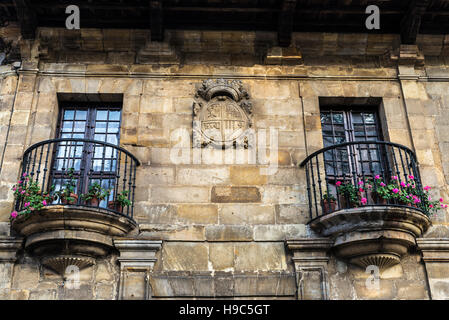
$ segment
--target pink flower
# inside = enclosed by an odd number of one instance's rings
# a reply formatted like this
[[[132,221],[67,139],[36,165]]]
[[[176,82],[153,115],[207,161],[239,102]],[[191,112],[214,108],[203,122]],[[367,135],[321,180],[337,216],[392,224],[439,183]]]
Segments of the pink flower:
[[[15,191],[16,191],[16,187],[13,187],[12,190]]]
[[[445,200],[442,198],[440,198],[439,201],[442,202]]]
[[[358,184],[359,185],[363,185],[363,181],[359,181]]]
[[[399,193],[399,189],[395,188],[391,191],[396,194]]]
[[[377,179],[380,179],[380,175],[376,175],[375,178],[375,179],[379,180]]]
[[[383,187],[387,186],[386,185],[386,184],[382,182],[379,184]]]
[[[23,173],[22,177],[26,177],[27,175],[27,173]]]
[[[23,194],[27,191],[23,190],[22,189],[21,194]]]
[[[422,201],[418,198],[417,197],[414,201],[415,204],[419,203]]]
[[[413,175],[409,175],[409,179],[414,180],[414,176]]]
[[[426,191],[428,191],[432,188],[429,186],[425,186],[424,189]]]
[[[364,206],[367,202],[367,198],[361,198],[361,202]]]
[[[431,201],[431,196],[430,197],[429,195],[428,200]]]
[[[398,180],[398,177],[396,176],[392,176],[393,181],[394,180]]]
[[[431,208],[433,208],[433,205],[431,204],[428,206]]]
[[[26,207],[30,206],[30,202],[26,202],[24,205],[24,207]]]
[[[410,195],[407,195],[406,198],[409,199],[410,197]]]
[[[364,192],[364,189],[363,188],[359,188],[359,192]]]
[[[341,185],[341,181],[337,181],[336,184],[337,187]]]
[[[13,211],[11,214],[12,219],[13,218],[16,218],[18,214],[17,211]]]
[[[368,189],[371,189],[372,187],[369,183],[367,186]]]
[[[448,205],[445,205],[444,208],[448,208]]]
[[[410,184],[408,182],[407,187],[410,187]]]
[[[406,183],[405,182],[401,182],[401,185],[402,187],[406,187]]]
[[[46,200],[43,200],[42,203],[45,207],[47,204]]]

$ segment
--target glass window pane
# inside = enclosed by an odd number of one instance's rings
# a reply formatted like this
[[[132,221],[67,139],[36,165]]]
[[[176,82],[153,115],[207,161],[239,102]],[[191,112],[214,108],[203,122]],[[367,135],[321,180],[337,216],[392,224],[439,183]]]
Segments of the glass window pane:
[[[100,160],[93,160],[93,171],[101,171],[102,169],[102,161]]]
[[[84,132],[86,128],[85,127],[85,122],[83,121],[76,121],[75,123],[74,130],[72,131],[77,132]]]
[[[360,113],[352,113],[352,119],[353,123],[359,123],[359,124],[363,123],[362,116]]]
[[[96,146],[95,145],[94,152],[94,158],[102,158],[103,156],[104,151],[104,147]]]
[[[62,132],[72,132],[73,124],[73,122],[71,121],[63,121]]]
[[[87,118],[87,111],[85,110],[76,110],[76,120],[86,120]]]
[[[330,124],[331,123],[330,114],[331,113],[321,113],[321,122],[322,124],[326,123]]]
[[[104,133],[106,132],[107,122],[96,122],[95,127],[95,132],[98,133]]]
[[[82,139],[86,136],[83,134],[73,134],[72,137],[76,139]]]
[[[99,141],[103,141],[104,143],[105,139],[105,135],[103,134],[95,134],[94,139]]]
[[[364,119],[365,123],[374,124],[375,122],[375,117],[374,113],[364,113]]]
[[[119,122],[112,122],[108,123],[108,133],[118,133],[119,131]]]
[[[107,110],[98,110],[96,116],[96,120],[99,121],[103,120],[103,121],[107,120],[108,112]]]
[[[110,111],[109,114],[109,120],[115,121],[119,121],[120,119],[120,113],[122,112],[118,111]]]
[[[74,115],[75,111],[73,110],[65,110],[64,115],[64,120],[72,120],[74,119]]]
[[[333,113],[333,122],[337,124],[343,124],[343,114],[341,113]]]
[[[107,135],[107,142],[112,144],[116,145],[118,144],[118,140],[116,135]]]

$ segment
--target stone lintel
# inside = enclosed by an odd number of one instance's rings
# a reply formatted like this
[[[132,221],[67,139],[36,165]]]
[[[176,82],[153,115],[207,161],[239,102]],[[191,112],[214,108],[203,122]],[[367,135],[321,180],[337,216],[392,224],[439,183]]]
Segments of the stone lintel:
[[[17,251],[21,248],[23,243],[23,239],[19,239],[10,237],[0,237],[0,262],[13,263],[16,261],[17,257],[16,258]]]

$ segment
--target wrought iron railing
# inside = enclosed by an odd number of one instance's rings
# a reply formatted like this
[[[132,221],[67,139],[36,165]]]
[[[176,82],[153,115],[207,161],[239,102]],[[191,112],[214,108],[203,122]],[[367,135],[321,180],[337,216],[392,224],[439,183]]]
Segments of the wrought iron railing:
[[[22,189],[30,191],[30,186],[34,183],[34,191],[44,196],[45,206],[60,205],[69,205],[102,208],[114,213],[132,218],[134,211],[134,203],[136,184],[136,169],[140,164],[137,158],[126,150],[115,145],[106,142],[84,139],[66,138],[48,140],[37,143],[28,148],[24,153],[20,180]],[[25,210],[28,204],[23,197],[18,197],[15,205],[18,212]]]
[[[419,201],[425,194],[422,187],[416,156],[409,148],[395,143],[379,141],[358,141],[333,145],[320,150],[307,157],[299,166],[305,168],[309,211],[311,220],[339,210],[362,206],[378,205],[399,206],[407,206],[426,213],[425,201]]]

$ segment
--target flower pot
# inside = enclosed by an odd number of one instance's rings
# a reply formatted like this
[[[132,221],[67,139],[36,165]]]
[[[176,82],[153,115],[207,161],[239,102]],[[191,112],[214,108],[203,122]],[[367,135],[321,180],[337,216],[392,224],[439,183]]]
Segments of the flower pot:
[[[99,205],[100,200],[96,197],[93,197],[93,198],[87,201],[87,204],[90,206],[98,207]]]
[[[77,203],[78,197],[78,195],[74,193],[72,193],[71,192],[70,197],[74,199],[72,200],[70,200],[66,198],[61,198],[61,203],[65,205],[69,204],[73,204]]]
[[[323,213],[328,214],[326,213],[331,213],[335,211],[336,211],[336,202],[333,200],[329,200],[325,199],[321,201],[321,204],[323,209]]]
[[[123,207],[118,203],[114,201],[109,201],[108,204],[108,208],[112,210],[114,210],[120,213],[122,213],[123,209]]]
[[[357,206],[356,205],[350,202],[349,197],[346,197],[346,195],[340,195],[342,194],[338,195],[339,198],[340,208],[343,209],[353,208]]]

